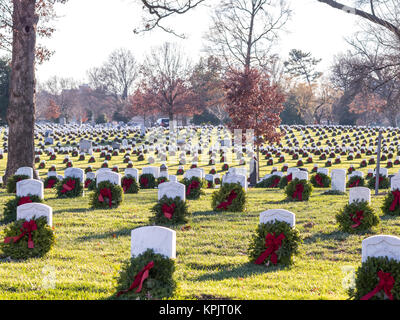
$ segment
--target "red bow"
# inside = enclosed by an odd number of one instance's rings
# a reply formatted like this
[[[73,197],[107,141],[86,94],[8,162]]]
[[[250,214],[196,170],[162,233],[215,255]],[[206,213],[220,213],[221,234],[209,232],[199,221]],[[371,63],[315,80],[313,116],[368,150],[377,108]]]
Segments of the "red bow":
[[[63,184],[63,190],[62,188],[61,193],[65,193],[74,189],[75,187],[75,180],[69,179],[71,180],[68,180],[66,184]]]
[[[46,188],[48,189],[49,188],[53,188],[54,186],[57,182],[57,180],[55,179],[49,179],[47,182]]]
[[[266,235],[265,242],[265,246],[267,249],[259,256],[255,262],[255,264],[262,264],[264,260],[270,256],[270,260],[273,264],[277,264],[278,257],[276,253],[276,251],[280,248],[282,244],[282,240],[285,239],[285,236],[282,232],[277,238],[275,232],[272,234],[270,233]]]
[[[25,196],[27,197],[21,197],[18,203],[18,206],[28,203],[32,203],[32,202],[29,196]]]
[[[20,228],[21,234],[19,236],[13,237],[9,237],[5,238],[4,243],[8,243],[12,241],[15,243],[22,239],[27,233],[29,237],[28,242],[28,246],[29,250],[34,248],[34,243],[32,239],[32,232],[36,230],[37,230],[37,225],[35,221],[33,220],[28,221],[30,222],[26,221],[22,224],[24,225]]]
[[[395,211],[397,204],[399,204],[400,206],[400,191],[398,190],[394,190],[396,191],[392,191],[392,193],[394,197],[394,199],[389,209],[391,211]]]
[[[140,180],[141,184],[145,187],[149,186],[148,185],[148,179],[144,177],[143,176]]]
[[[318,173],[315,177],[316,183],[321,187],[323,187],[322,178]]]
[[[123,185],[123,189],[125,193],[131,186],[133,182],[133,179],[129,179],[131,178],[127,179],[124,179],[122,185]]]
[[[199,188],[200,184],[198,181],[192,181],[190,185],[189,185],[187,190],[186,193],[187,197],[189,195],[192,189],[196,189]]]
[[[271,184],[271,188],[276,188],[278,185],[280,181],[280,178],[275,178],[275,181],[274,179],[272,186]]]
[[[168,205],[164,203],[162,206],[162,211],[164,215],[167,219],[171,220],[175,209],[176,207],[175,203],[172,203],[171,206],[168,206]]]
[[[355,222],[355,224],[350,227],[355,228],[356,228],[361,225],[361,222],[364,218],[364,213],[363,211],[359,211],[355,214],[357,215],[350,214],[352,215],[350,216],[353,222]]]
[[[122,291],[117,293],[117,297],[119,297],[121,295],[133,290],[134,288],[138,287],[138,290],[137,288],[136,293],[140,293],[142,289],[143,282],[148,278],[149,274],[149,270],[150,270],[154,267],[154,263],[155,262],[151,261],[136,275],[133,282],[129,288],[130,289],[124,290]]]
[[[290,182],[292,181],[292,174],[288,174],[290,175],[287,175],[287,181]]]
[[[353,182],[353,183],[349,185],[350,188],[357,187],[358,187],[359,183],[360,183],[360,179],[357,179],[357,180]]]
[[[100,193],[98,199],[100,202],[104,202],[104,197],[108,198],[109,200],[109,206],[111,209],[112,205],[112,194],[110,189],[108,188],[104,188],[100,190]]]
[[[89,188],[87,187],[91,184],[92,180],[91,179],[87,179],[85,182],[85,188]]]
[[[233,190],[232,190],[229,195],[226,202],[221,202],[217,207],[218,209],[222,209],[223,208],[224,210],[228,210],[228,208],[232,203],[232,202],[237,196],[236,192]]]
[[[208,188],[212,188],[212,182],[209,181],[208,184]]]
[[[393,297],[391,291],[394,286],[395,282],[394,278],[392,277],[390,273],[384,273],[381,269],[377,274],[379,278],[379,282],[377,286],[369,293],[362,297],[361,300],[369,300],[379,292],[383,289],[387,297],[391,300],[393,300]]]
[[[292,198],[295,199],[297,198],[300,202],[301,201],[303,200],[302,197],[304,189],[304,188],[303,184],[299,183],[300,184],[297,184],[295,188],[295,192],[293,194]]]

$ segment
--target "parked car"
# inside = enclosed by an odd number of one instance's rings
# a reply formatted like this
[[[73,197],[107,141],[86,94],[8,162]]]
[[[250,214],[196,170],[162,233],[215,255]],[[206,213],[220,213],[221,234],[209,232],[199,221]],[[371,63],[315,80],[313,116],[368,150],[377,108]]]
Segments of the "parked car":
[[[157,120],[157,125],[165,127],[169,127],[169,118],[161,118]]]

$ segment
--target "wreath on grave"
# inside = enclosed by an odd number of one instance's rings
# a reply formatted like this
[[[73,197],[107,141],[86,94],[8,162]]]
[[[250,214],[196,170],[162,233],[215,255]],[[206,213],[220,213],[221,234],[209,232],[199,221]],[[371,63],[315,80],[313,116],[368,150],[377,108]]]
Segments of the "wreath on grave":
[[[279,186],[280,189],[284,189],[292,180],[292,174],[291,174],[281,177],[281,179],[278,186]]]
[[[101,166],[101,168],[108,168],[108,162],[106,161],[105,160]]]
[[[272,175],[272,176],[266,179],[261,180],[259,183],[257,183],[255,187],[258,188],[278,188],[281,180],[281,177],[277,175]]]
[[[46,166],[46,162],[45,164],[44,159],[39,165],[38,169],[39,168],[40,169],[44,169]]]
[[[220,185],[221,183],[221,179],[218,177],[217,176],[214,180],[214,182],[216,185]]]
[[[124,176],[121,180],[122,187],[124,191],[125,194],[135,194],[139,192],[139,186],[134,177],[130,175],[126,175],[128,176]]]
[[[305,180],[300,180],[296,178],[296,179],[292,180],[286,187],[285,189],[285,193],[288,197],[289,200],[296,201],[308,201],[313,189],[312,184]]]
[[[130,299],[134,300],[157,299],[167,298],[173,295],[176,288],[176,283],[173,278],[173,274],[175,270],[175,261],[163,255],[155,254],[153,250],[149,249],[136,257],[133,257],[125,263],[122,267],[118,281],[118,292],[116,295],[117,298]]]
[[[8,223],[16,220],[17,214],[17,207],[24,204],[29,203],[43,203],[43,200],[39,197],[35,195],[30,195],[30,194],[24,197],[22,197],[16,196],[15,199],[12,199],[5,203],[4,207],[3,218],[3,222]]]
[[[311,177],[310,181],[313,186],[317,188],[326,188],[330,187],[331,183],[331,179],[328,175],[321,173],[317,173]]]
[[[263,264],[268,266],[271,264],[289,265],[293,263],[293,256],[299,253],[299,247],[302,242],[299,231],[294,227],[293,229],[288,223],[281,221],[276,221],[260,224],[252,238],[250,245],[248,249],[248,254],[250,262],[260,265]]]
[[[400,190],[396,189],[389,192],[385,198],[382,207],[381,207],[384,214],[387,215],[396,216],[400,216]]]
[[[92,166],[87,166],[89,167],[85,168],[85,173],[92,172],[93,171]]]
[[[188,222],[188,218],[192,214],[188,211],[188,207],[186,203],[179,198],[181,197],[170,198],[166,196],[163,196],[152,209],[152,212],[155,214],[150,220],[151,223],[160,224],[183,224]]]
[[[158,178],[157,179],[157,186],[161,184],[161,183],[168,182],[169,182],[168,178],[166,177],[160,177]]]
[[[348,181],[346,185],[347,188],[359,187],[363,187],[365,184],[365,179],[363,177],[359,176],[352,176]]]
[[[207,182],[207,188],[210,189],[214,189],[215,185],[213,181],[207,180],[206,184]]]
[[[390,186],[390,182],[388,178],[384,176],[380,175],[379,176],[379,185],[378,189],[388,189]],[[368,180],[368,188],[372,189],[373,190],[375,189],[376,177],[372,177],[374,178]]]
[[[5,229],[5,238],[3,243],[1,243],[1,248],[4,256],[14,259],[24,259],[42,257],[51,249],[55,242],[54,232],[50,226],[48,226],[46,217],[41,217],[39,218],[28,221],[24,220],[17,220]]]
[[[387,299],[392,300],[400,300],[400,262],[394,259],[390,259],[387,257],[368,257],[356,271],[355,284],[354,288],[349,288],[348,293],[351,299],[362,300],[383,300]]]
[[[223,170],[221,171],[228,171],[229,169],[229,165],[226,163],[224,163],[221,169]]]
[[[343,232],[352,233],[362,232],[370,230],[373,227],[378,225],[380,221],[379,217],[374,210],[367,201],[355,201],[354,203],[348,204],[336,214],[336,220],[339,225],[339,227]]]
[[[79,197],[83,195],[83,187],[81,182],[79,178],[68,177],[58,182],[56,186],[57,192],[57,197],[60,198],[70,198]]]
[[[51,176],[47,177],[44,181],[44,188],[46,189],[50,189],[54,188],[59,181],[59,179],[55,176]]]
[[[183,175],[184,174],[184,170],[182,169],[178,169],[176,175]]]
[[[7,193],[16,193],[16,183],[23,180],[28,179],[29,179],[29,176],[25,175],[14,175],[10,177],[9,177],[7,181]]]
[[[193,177],[189,179],[185,178],[180,182],[185,185],[186,193],[186,198],[190,200],[195,200],[199,198],[199,197],[205,193],[201,190],[204,182],[199,178],[197,177]]]
[[[140,154],[137,159],[137,161],[143,161],[144,159],[144,155],[142,154]]]
[[[154,189],[156,186],[156,182],[155,177],[151,174],[142,174],[139,179],[140,187],[142,189]]]
[[[86,178],[85,182],[84,183],[84,188],[86,188],[90,191],[93,191],[95,189],[96,185],[96,179],[94,179]]]
[[[224,211],[239,212],[243,212],[245,208],[246,200],[246,194],[243,188],[240,183],[224,183],[219,190],[213,193],[212,198],[212,207],[214,211]]]
[[[117,208],[123,200],[123,189],[118,185],[116,185],[108,181],[101,181],[96,188],[95,186],[94,192],[90,196],[90,206],[95,209],[106,209]]]

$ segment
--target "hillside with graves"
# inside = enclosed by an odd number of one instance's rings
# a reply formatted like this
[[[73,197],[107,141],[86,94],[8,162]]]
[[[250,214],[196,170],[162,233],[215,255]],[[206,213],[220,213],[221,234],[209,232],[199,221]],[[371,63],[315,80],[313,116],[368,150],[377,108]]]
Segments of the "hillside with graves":
[[[0,239],[0,299],[319,299],[400,299],[398,282],[400,251],[399,223],[400,209],[400,171],[399,129],[349,126],[280,126],[281,142],[273,145],[263,144],[257,149],[251,132],[230,132],[226,127],[206,126],[190,126],[171,129],[161,127],[143,128],[113,125],[72,125],[42,124],[35,127],[35,167],[22,167],[0,188]],[[5,171],[8,151],[7,139],[8,129],[2,128],[0,138],[3,142],[0,163],[0,173]]]

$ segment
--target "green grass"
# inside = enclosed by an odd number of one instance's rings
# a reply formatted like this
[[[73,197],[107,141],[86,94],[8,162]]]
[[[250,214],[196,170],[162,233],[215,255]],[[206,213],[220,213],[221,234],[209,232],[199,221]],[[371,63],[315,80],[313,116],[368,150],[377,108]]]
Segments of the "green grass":
[[[352,235],[339,232],[335,220],[335,209],[345,205],[349,196],[322,196],[323,189],[316,189],[309,202],[299,203],[279,202],[285,198],[282,192],[263,189],[250,189],[247,210],[243,213],[214,213],[211,208],[211,189],[198,200],[188,202],[193,215],[188,232],[177,226],[177,253],[175,278],[178,283],[178,289],[173,299],[344,299],[348,296],[342,285],[344,274],[341,269],[346,266],[359,267],[361,259],[361,240],[373,234],[397,234],[400,222],[397,218],[384,218],[381,224],[372,234]],[[156,190],[141,190],[139,194],[126,196],[123,205],[115,210],[91,210],[88,206],[88,196],[68,201],[55,199],[54,192],[46,192],[45,203],[53,207],[56,245],[45,258],[18,262],[8,262],[3,258],[0,263],[0,299],[110,299],[116,292],[116,278],[121,265],[130,256],[130,231],[134,228],[147,225],[151,214],[150,210],[157,198]],[[297,226],[304,240],[300,255],[296,257],[294,265],[289,268],[272,267],[268,268],[249,264],[247,250],[251,237],[257,226],[260,211],[272,208],[283,208],[296,213]],[[43,282],[46,272],[43,268],[54,268],[55,289],[46,289]],[[373,199],[373,207],[378,211],[382,200],[381,196]],[[3,238],[4,226],[0,226],[0,237]],[[6,201],[9,197],[2,196],[0,202]]]
[[[369,234],[351,235],[338,231],[335,219],[336,212],[348,202],[348,195],[321,195],[328,189],[315,189],[308,202],[285,202],[283,190],[249,189],[247,209],[244,213],[217,213],[212,211],[211,202],[212,190],[206,190],[199,200],[189,200],[189,209],[193,214],[187,230],[182,231],[180,226],[175,228],[177,232],[177,253],[175,278],[179,286],[173,299],[347,299],[348,295],[342,285],[344,274],[341,268],[349,266],[356,268],[361,264],[361,241],[374,234],[386,234],[397,235],[400,227],[400,218],[382,217],[382,223]],[[151,209],[157,200],[157,190],[140,190],[139,194],[127,195],[119,208],[112,210],[90,210],[89,205],[89,193],[85,191],[85,197],[69,200],[56,199],[55,191],[45,190],[45,203],[53,208],[53,220],[57,243],[45,258],[25,261],[9,261],[0,255],[0,299],[109,299],[115,296],[118,273],[123,262],[130,258],[130,231],[137,227],[149,225]],[[247,251],[252,235],[255,231],[262,211],[278,207],[296,213],[296,225],[304,240],[299,257],[295,256],[295,263],[289,268],[255,266],[248,262]],[[48,161],[49,157],[43,154],[40,158],[46,160],[46,168],[39,171],[41,179],[45,177],[51,164],[55,164],[60,175],[65,170],[64,155],[57,155],[57,161]],[[342,156],[342,164],[330,167],[347,169],[353,163],[357,170],[360,160],[347,161],[346,156]],[[117,164],[122,171],[128,165],[123,163],[123,153],[109,161],[110,168]],[[179,154],[175,157],[168,157],[169,173],[174,175],[178,167],[177,161]],[[280,169],[283,164],[267,165],[263,156],[260,167],[262,176],[269,172],[274,165]],[[55,289],[45,287],[48,270],[53,271],[55,278]],[[372,199],[372,206],[381,216],[382,194]],[[148,165],[147,159],[151,154],[145,154],[145,161],[137,162],[135,155],[131,157],[135,167],[139,169]],[[207,173],[212,168],[208,164],[208,149],[204,149],[205,161],[198,163]],[[89,157],[82,161],[70,156],[76,167],[87,168]],[[0,193],[0,206],[13,197],[2,189]],[[95,170],[101,167],[103,159],[99,159],[99,153],[94,153],[97,162],[92,165]],[[295,166],[296,160],[285,154],[288,166]],[[0,171],[5,172],[6,155],[0,162]],[[0,228],[0,240],[4,238],[4,224]],[[221,165],[217,154],[217,171],[221,173]],[[313,157],[322,168],[325,161],[318,161],[318,156]],[[184,169],[189,169],[191,156],[187,156],[188,162]],[[397,172],[399,168],[390,168],[390,174]],[[238,166],[238,161],[234,160],[229,166]],[[310,170],[314,164],[305,164]],[[368,166],[364,172],[376,166]]]

